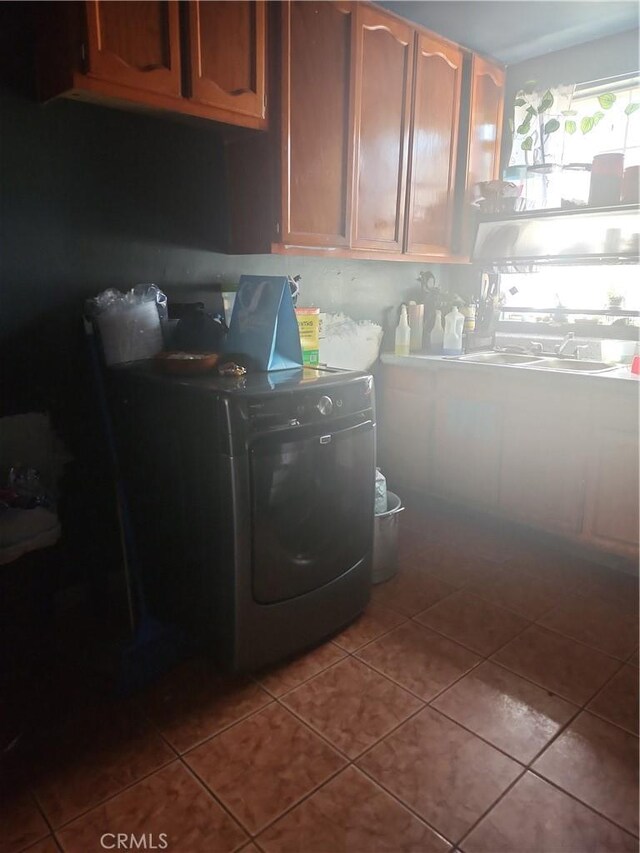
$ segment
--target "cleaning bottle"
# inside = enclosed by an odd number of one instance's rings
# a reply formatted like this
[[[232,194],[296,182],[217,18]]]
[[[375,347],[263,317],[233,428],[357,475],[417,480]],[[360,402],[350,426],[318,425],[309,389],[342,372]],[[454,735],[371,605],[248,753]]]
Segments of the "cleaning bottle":
[[[418,304],[414,301],[410,301],[408,307],[408,318],[410,329],[410,352],[419,352],[422,350],[423,342],[424,307],[422,304]]]
[[[458,355],[462,353],[462,340],[464,321],[465,319],[463,314],[459,312],[455,305],[450,312],[446,315],[445,320],[443,350],[443,355]]]
[[[444,331],[443,329],[441,312],[439,309],[435,311],[435,319],[433,327],[430,334],[430,353],[439,354],[442,352]]]
[[[401,309],[400,318],[395,335],[395,356],[408,356],[410,349],[410,339],[411,333],[409,324],[406,305],[402,304]]]

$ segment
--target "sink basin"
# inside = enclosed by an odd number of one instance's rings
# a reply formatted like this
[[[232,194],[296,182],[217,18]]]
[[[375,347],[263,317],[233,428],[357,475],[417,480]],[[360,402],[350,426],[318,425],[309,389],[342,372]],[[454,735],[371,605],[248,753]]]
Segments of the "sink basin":
[[[600,361],[580,360],[553,358],[543,358],[534,366],[540,369],[559,370],[575,372],[598,373],[616,369],[616,366]]]
[[[542,361],[542,358],[530,355],[521,354],[490,352],[480,353],[462,356],[460,360],[469,362],[493,364],[518,365],[530,364]]]

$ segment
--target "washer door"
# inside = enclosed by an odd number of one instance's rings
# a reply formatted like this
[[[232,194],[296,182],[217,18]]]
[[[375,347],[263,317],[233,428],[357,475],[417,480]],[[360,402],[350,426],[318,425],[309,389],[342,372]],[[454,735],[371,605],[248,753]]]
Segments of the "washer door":
[[[256,439],[250,449],[252,501],[252,570],[254,599],[261,603],[271,603],[292,598],[318,588],[345,573],[369,554],[372,548],[375,459],[374,424],[367,422],[325,434],[308,434],[302,429]]]

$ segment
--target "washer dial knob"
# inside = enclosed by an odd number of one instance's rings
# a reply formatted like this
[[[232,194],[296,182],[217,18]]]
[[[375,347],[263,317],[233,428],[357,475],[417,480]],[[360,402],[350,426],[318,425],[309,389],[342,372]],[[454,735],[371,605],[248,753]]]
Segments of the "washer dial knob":
[[[324,395],[319,400],[317,404],[317,409],[321,415],[326,416],[330,415],[333,410],[333,403],[332,399],[328,396]]]

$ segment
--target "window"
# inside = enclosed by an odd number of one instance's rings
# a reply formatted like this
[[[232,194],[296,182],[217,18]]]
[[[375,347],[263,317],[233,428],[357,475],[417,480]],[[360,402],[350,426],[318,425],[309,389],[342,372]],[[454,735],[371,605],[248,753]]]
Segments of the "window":
[[[576,126],[574,133],[562,132],[561,164],[576,163],[590,163],[596,153],[623,152],[625,167],[640,165],[640,116],[632,106],[640,103],[640,79],[636,77],[631,80],[627,79],[617,82],[611,81],[595,85],[591,84],[576,86],[571,103],[570,111],[576,112],[576,117],[565,117],[569,120],[573,119]],[[615,95],[615,100],[607,110],[603,109],[598,98],[608,94]],[[584,118],[588,120],[584,126],[588,132],[583,132],[580,126]]]
[[[640,322],[640,291],[638,285],[638,268],[634,265],[613,266],[544,267],[535,272],[519,274],[513,273],[501,275],[502,304],[501,325],[516,329],[519,324],[536,324],[540,330],[548,329],[550,334],[554,328],[571,325],[578,331],[581,325],[592,337],[608,337],[637,338]]]
[[[514,105],[513,143],[509,166],[504,177],[521,185],[521,209],[534,209],[586,205],[589,196],[590,166],[595,155],[606,153],[623,153],[625,168],[640,165],[640,75],[635,75],[582,84],[558,86],[544,91],[536,91],[533,81],[517,94]]]

